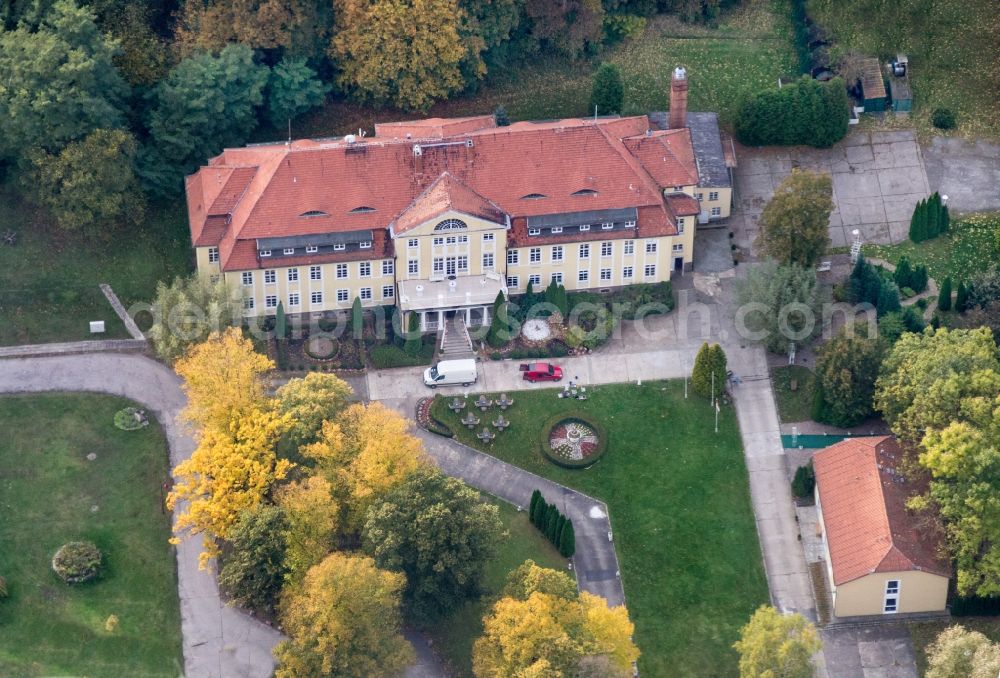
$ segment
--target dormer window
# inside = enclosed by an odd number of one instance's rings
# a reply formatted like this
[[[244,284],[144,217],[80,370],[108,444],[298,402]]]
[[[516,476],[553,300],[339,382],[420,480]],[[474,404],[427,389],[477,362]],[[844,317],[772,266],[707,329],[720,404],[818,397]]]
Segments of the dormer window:
[[[602,223],[602,230],[612,230],[614,225],[613,223],[605,222],[606,223]]]
[[[551,229],[551,233],[554,234],[559,234],[563,232],[563,227],[559,226],[557,227],[552,227]]]
[[[329,214],[325,212],[317,210],[311,210],[298,215],[301,217],[322,217],[329,216]]]
[[[590,229],[590,225],[588,224],[584,224],[579,226],[579,230],[582,232],[591,230]]]
[[[342,243],[336,243],[334,246],[334,250],[337,251],[344,251],[346,248],[346,244]]]
[[[368,213],[376,211],[375,208],[367,206],[360,206],[354,208],[349,211],[350,214]]]
[[[630,229],[635,228],[637,222],[633,221],[627,221],[623,224],[626,229]]]
[[[530,193],[530,194],[523,195],[521,199],[532,200],[542,199],[548,196],[538,193]]]
[[[260,250],[259,253],[260,257],[269,257],[271,256],[271,252],[270,248],[265,250]]]
[[[314,253],[318,252],[318,246],[312,245],[308,245],[304,248],[307,254]]]
[[[595,189],[584,188],[586,189],[581,189],[572,193],[572,196],[580,197],[593,196],[598,193]]]
[[[370,241],[361,241],[358,246],[362,249],[370,249],[372,246],[372,242]]]
[[[289,256],[294,254],[295,250],[294,248],[283,248],[283,255]]]
[[[538,228],[529,228],[527,233],[531,236],[535,236],[540,235],[542,229]]]

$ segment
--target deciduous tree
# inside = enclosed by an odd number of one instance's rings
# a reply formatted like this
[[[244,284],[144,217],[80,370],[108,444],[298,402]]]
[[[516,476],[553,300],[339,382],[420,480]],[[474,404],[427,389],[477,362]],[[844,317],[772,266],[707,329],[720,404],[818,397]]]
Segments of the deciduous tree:
[[[586,52],[597,47],[601,43],[604,9],[600,0],[562,0],[556,3],[549,0],[525,0],[525,13],[530,22],[531,36],[545,47],[572,59],[579,58]]]
[[[424,466],[413,472],[405,481],[374,504],[368,512],[362,535],[364,551],[372,556],[379,567],[402,572],[406,575],[407,586],[404,598],[411,613],[418,619],[435,619],[452,611],[464,600],[478,593],[487,564],[496,554],[506,536],[496,505],[484,503],[477,492],[458,479],[446,477],[434,467]]]
[[[176,361],[193,345],[205,342],[211,333],[223,331],[240,323],[242,312],[238,299],[223,278],[213,283],[208,275],[194,274],[185,278],[177,277],[169,286],[162,281],[158,283],[156,296],[152,307],[153,324],[147,333],[158,356],[169,363]]]
[[[811,657],[822,647],[814,625],[797,613],[783,615],[771,606],[761,606],[741,630],[740,639],[733,645],[740,655],[739,666],[741,678],[759,678],[767,676],[780,676],[784,678],[811,678],[813,671]]]
[[[0,127],[0,157],[19,159],[31,148],[57,152],[70,142],[81,139],[96,129],[110,130],[124,125],[123,111],[128,88],[111,62],[118,44],[98,29],[91,9],[78,7],[72,0],[58,0],[34,31],[26,23],[11,31],[0,31]]]
[[[455,0],[336,0],[337,27],[330,45],[330,55],[340,66],[339,84],[356,97],[379,106],[390,104],[409,110],[426,110],[434,101],[448,96],[464,86],[462,62],[470,56],[460,34],[467,15]],[[481,77],[486,70],[477,53],[474,59],[474,77]]]
[[[229,546],[219,576],[219,583],[225,588],[233,603],[264,614],[270,614],[274,612],[287,572],[285,534],[289,528],[283,509],[269,505],[261,505],[254,509],[246,510],[241,513],[232,528],[228,537]]]
[[[943,630],[926,649],[928,664],[925,678],[996,678],[1000,673],[1000,644],[991,642],[986,636],[977,631],[971,631],[961,626],[955,625]]]
[[[800,345],[814,336],[819,328],[819,287],[814,269],[804,269],[796,265],[781,266],[772,260],[751,269],[746,280],[737,285],[737,297],[743,308],[737,310],[737,321],[743,323],[747,339],[761,343],[769,350],[775,353],[787,353],[790,341]]]
[[[332,485],[323,476],[311,476],[302,480],[280,487],[275,493],[275,502],[284,510],[287,524],[284,535],[287,550],[285,562],[288,580],[293,583],[299,582],[310,568],[319,563],[335,546],[340,510],[334,497]]]
[[[312,372],[303,377],[292,379],[277,390],[275,397],[277,409],[281,412],[290,415],[292,423],[285,438],[293,449],[316,442],[322,430],[323,422],[334,421],[346,406],[353,393],[352,388],[336,375]]]
[[[265,391],[264,375],[275,367],[269,358],[256,352],[252,342],[244,336],[239,328],[229,328],[220,334],[213,332],[205,342],[192,346],[183,358],[176,363],[175,370],[184,380],[183,388],[189,402],[182,414],[183,418],[199,429],[216,431],[228,434],[232,426],[248,413],[268,409]]]
[[[841,334],[822,345],[818,352],[816,367],[817,388],[821,390],[824,402],[822,423],[846,428],[857,425],[872,414],[875,383],[884,353],[883,343],[877,338],[864,338],[851,334]]]
[[[596,110],[598,114],[604,115],[616,113],[621,113],[623,109],[624,89],[620,70],[617,65],[609,62],[602,62],[593,75],[589,112]]]
[[[307,573],[301,587],[293,587],[282,603],[282,622],[290,639],[278,645],[274,652],[279,664],[275,674],[277,678],[298,678],[302,676],[321,678],[380,678],[398,675],[412,660],[413,650],[401,634],[400,594],[406,582],[403,575],[378,569],[371,558],[332,553]]]
[[[796,264],[804,268],[812,268],[825,253],[830,243],[829,232],[829,219],[833,209],[831,177],[827,174],[794,169],[791,173],[778,187],[761,215],[761,229],[757,242],[762,251],[783,265]]]
[[[332,20],[330,3],[314,2],[307,0],[185,0],[180,10],[176,32],[176,49],[183,56],[189,56],[198,51],[217,52],[235,42],[256,49],[282,49],[285,53],[306,57],[319,57],[322,52],[322,43],[329,33]]]
[[[566,573],[551,569],[538,566],[534,561],[529,559],[508,574],[500,596],[513,598],[519,600],[526,600],[530,594],[538,592],[570,600],[575,599],[578,593],[576,582]]]
[[[307,65],[304,58],[291,58],[285,57],[273,67],[269,77],[266,95],[267,103],[267,114],[273,126],[283,130],[288,121],[321,104],[331,87],[322,82],[315,71]]]

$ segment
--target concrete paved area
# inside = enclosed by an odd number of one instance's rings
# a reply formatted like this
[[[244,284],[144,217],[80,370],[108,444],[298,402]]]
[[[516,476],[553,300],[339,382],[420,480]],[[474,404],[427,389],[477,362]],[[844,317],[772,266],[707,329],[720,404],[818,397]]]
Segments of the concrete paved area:
[[[820,674],[835,678],[916,678],[917,674],[915,653],[907,626],[898,624],[869,626],[854,628],[834,628],[821,630],[826,667]]]
[[[830,219],[831,246],[846,246],[852,239],[851,230],[859,229],[865,242],[886,244],[897,243],[906,238],[913,209],[916,203],[929,195],[930,190],[920,148],[912,131],[854,132],[830,149],[814,149],[806,147],[738,148],[739,166],[736,170],[737,209],[731,220],[736,228],[744,229],[747,239],[752,242],[759,230],[759,217],[775,189],[794,167],[829,173],[832,177],[835,208]]]
[[[922,150],[930,190],[949,196],[948,204],[951,210],[961,212],[1000,210],[1000,145],[981,140],[973,142],[958,138],[935,137]]]
[[[186,402],[178,377],[165,366],[142,356],[109,353],[0,360],[0,393],[14,393],[52,391],[89,391],[123,396],[142,404],[162,425],[168,441],[172,466],[189,457],[196,444],[179,423],[177,417]],[[281,637],[277,631],[235,608],[227,607],[221,600],[214,573],[198,569],[198,555],[201,550],[201,538],[188,537],[177,546],[178,588],[180,603],[185,674],[192,678],[265,678],[271,675],[274,665],[271,650]]]

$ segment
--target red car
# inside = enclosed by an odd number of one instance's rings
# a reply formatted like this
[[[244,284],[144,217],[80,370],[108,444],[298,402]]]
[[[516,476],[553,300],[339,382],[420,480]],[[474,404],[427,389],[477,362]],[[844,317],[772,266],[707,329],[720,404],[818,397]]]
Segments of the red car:
[[[524,364],[520,364],[519,369],[523,374],[523,379],[531,382],[542,381],[560,381],[563,377],[563,372],[561,367],[547,363],[528,363]]]

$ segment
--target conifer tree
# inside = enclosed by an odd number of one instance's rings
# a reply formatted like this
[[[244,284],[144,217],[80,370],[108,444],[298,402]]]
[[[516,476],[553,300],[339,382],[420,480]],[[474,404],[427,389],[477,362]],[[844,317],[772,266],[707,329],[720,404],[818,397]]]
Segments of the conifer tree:
[[[403,348],[404,352],[411,356],[415,356],[419,354],[421,346],[421,334],[419,330],[419,318],[417,312],[410,312],[408,315],[406,336]]]
[[[916,204],[911,220],[909,234],[910,240],[916,243],[922,242],[927,239],[926,230],[926,219],[927,205],[926,200],[921,200]]]
[[[913,271],[907,257],[904,256],[900,258],[893,276],[896,283],[900,288],[907,287],[913,288],[912,284],[913,280]]]
[[[888,281],[884,281],[881,286],[876,306],[878,316],[880,317],[888,313],[900,310],[901,307],[899,291],[895,284]]]
[[[361,301],[359,296],[356,296],[351,309],[350,332],[354,338],[359,339],[362,337],[363,323],[363,313]]]
[[[542,530],[544,525],[544,521],[547,517],[548,505],[544,498],[540,496],[531,515],[531,522],[538,529]]]
[[[508,320],[506,312],[506,299],[502,291],[499,291],[493,303],[491,323],[486,338],[489,345],[493,347],[501,347],[507,342]]]
[[[558,524],[558,520],[561,514],[560,513],[556,506],[550,504],[547,518],[545,531],[546,535],[550,541],[554,541],[556,529]]]
[[[951,309],[952,305],[952,282],[950,277],[946,277],[941,286],[938,301],[938,308],[942,311],[947,311]]]
[[[724,390],[726,373],[726,357],[720,346],[704,343],[700,349],[696,357],[692,374],[692,388],[694,392],[705,397],[720,396]]]
[[[567,523],[567,519],[560,513],[557,520],[556,528],[553,536],[552,543],[557,549],[560,543],[561,537]]]
[[[571,558],[575,553],[575,535],[573,525],[571,520],[567,520],[566,524],[562,532],[558,549],[561,555],[566,558]]]
[[[914,268],[911,278],[910,288],[914,290],[917,293],[921,293],[927,288],[928,278],[928,272],[926,266],[921,264]]]
[[[940,213],[941,207],[939,194],[936,191],[929,199],[927,203],[927,210],[925,239],[931,239],[938,236],[940,232]]]
[[[529,517],[532,523],[534,523],[535,512],[537,508],[538,504],[542,497],[540,490],[535,489],[532,494],[529,506]]]
[[[967,310],[968,306],[968,295],[969,289],[961,280],[958,285],[954,306],[955,311],[961,313]]]

